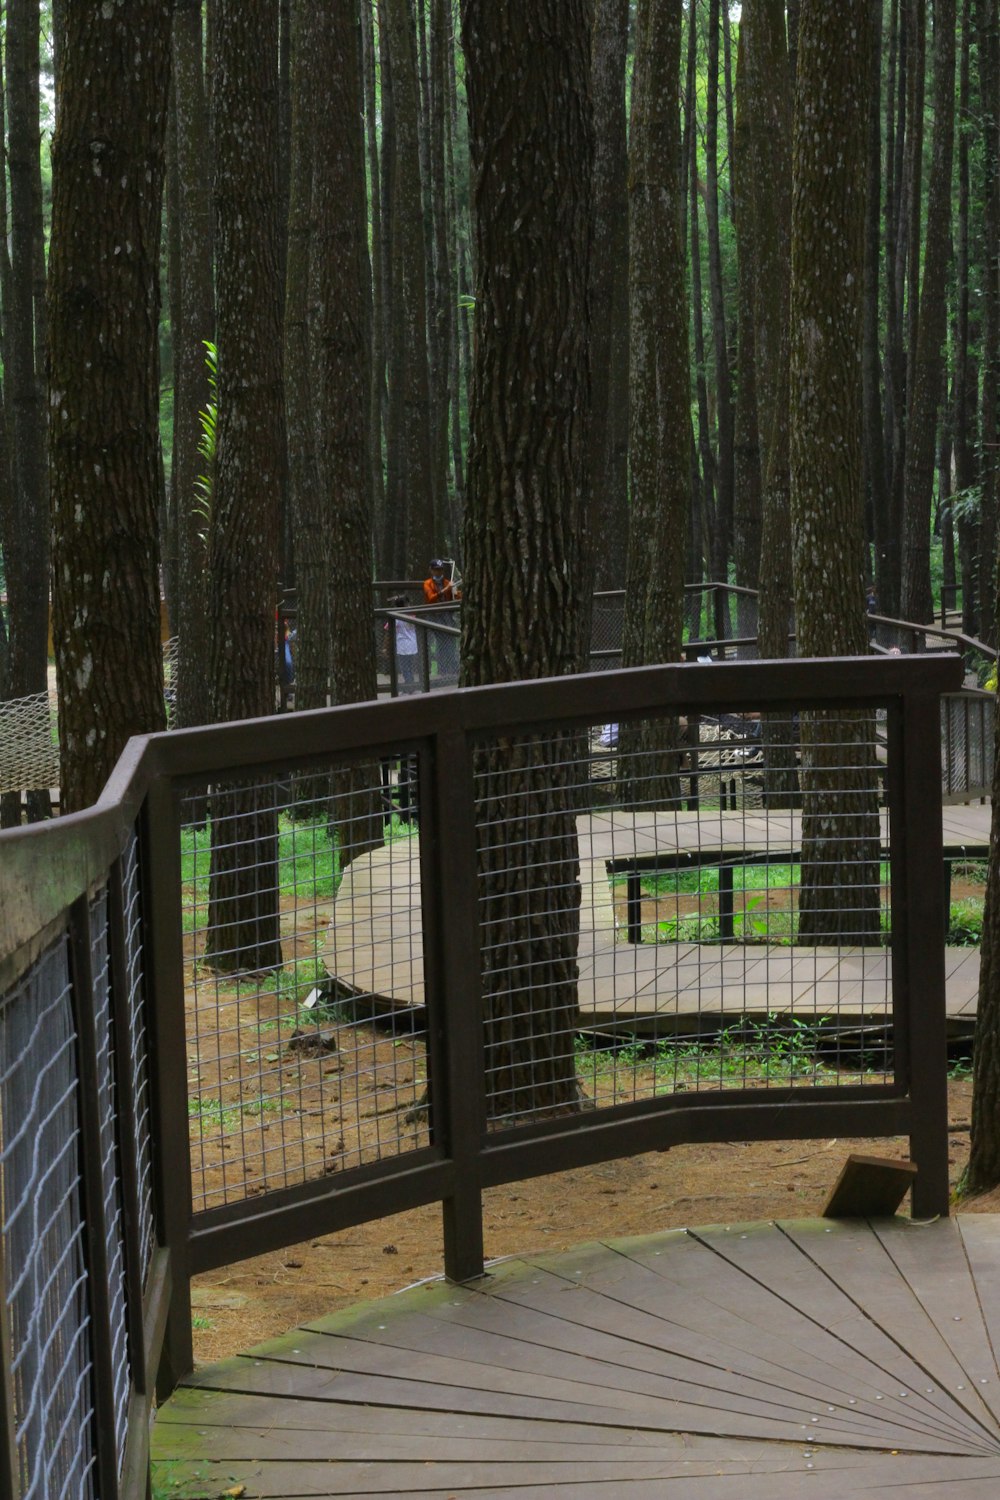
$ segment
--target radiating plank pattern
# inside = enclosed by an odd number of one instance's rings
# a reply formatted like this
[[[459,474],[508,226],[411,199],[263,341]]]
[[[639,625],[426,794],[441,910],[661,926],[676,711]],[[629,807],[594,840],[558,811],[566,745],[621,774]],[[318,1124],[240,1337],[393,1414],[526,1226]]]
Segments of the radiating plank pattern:
[[[801,1221],[681,1230],[500,1263],[479,1281],[458,1287],[435,1281],[322,1320],[193,1377],[160,1411],[153,1439],[161,1491],[181,1496],[386,1496],[501,1500],[795,1500],[799,1497],[994,1500],[1000,1487],[1000,1216],[972,1215],[923,1225],[907,1221]]]
[[[781,944],[626,943],[620,938],[608,876],[608,862],[629,857],[711,849],[729,853],[798,850],[802,842],[799,813],[608,811],[578,818],[581,875],[579,1000],[582,1024],[591,1026],[675,1022],[682,1029],[708,1016],[780,1013],[808,1021],[835,1011],[847,1022],[885,1017],[891,1006],[891,966],[887,950],[852,947],[791,947]],[[422,1005],[425,996],[422,945],[414,926],[419,911],[418,864],[409,840],[389,844],[351,862],[339,889],[323,955],[328,970],[349,992],[376,997],[386,1006]],[[979,949],[961,947],[946,949],[946,1005],[950,1020],[971,1020],[975,1014],[979,982]],[[990,807],[976,804],[943,809],[944,842],[949,847],[983,848],[989,843]],[[405,899],[400,896],[400,881],[410,882]],[[883,840],[888,838],[887,818],[883,813]]]

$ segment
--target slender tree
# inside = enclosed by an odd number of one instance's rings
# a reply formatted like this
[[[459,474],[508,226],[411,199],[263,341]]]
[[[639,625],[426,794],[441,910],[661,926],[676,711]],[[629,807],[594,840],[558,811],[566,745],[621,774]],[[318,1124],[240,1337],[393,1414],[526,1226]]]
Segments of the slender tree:
[[[630,293],[631,403],[630,444],[632,488],[623,662],[628,665],[677,659],[680,655],[686,522],[690,503],[690,427],[688,391],[687,314],[680,235],[681,169],[680,115],[677,105],[682,18],[680,4],[672,0],[644,0],[637,12],[633,126],[630,148]]]
[[[803,0],[800,16],[793,154],[791,317],[791,502],[796,619],[799,651],[805,656],[863,654],[867,647],[863,587],[862,317],[871,14],[868,0],[848,0],[835,12],[821,0]],[[836,940],[877,942],[880,922],[879,821],[871,716],[841,711],[803,715],[803,828],[798,941]]]
[[[11,428],[11,456],[14,491],[14,524],[8,528],[5,549],[11,625],[9,688],[14,698],[47,691],[49,538],[46,460],[46,408],[44,390],[44,343],[39,323],[38,253],[42,240],[42,201],[39,108],[39,0],[8,0],[6,32],[10,191],[10,300],[5,304],[6,324],[4,346],[7,409]],[[49,812],[49,792],[32,790],[28,797],[29,816],[42,817]],[[44,266],[40,283],[44,291]]]
[[[786,656],[792,579],[789,519],[788,372],[791,173],[791,103],[783,4],[778,0],[749,0],[742,11],[746,30],[746,98],[751,184],[754,206],[756,270],[755,331],[757,391],[764,487],[760,575],[759,641],[761,656]]]
[[[215,89],[215,217],[218,372],[217,450],[209,545],[213,637],[212,676],[215,715],[222,719],[253,717],[274,712],[275,623],[283,433],[282,353],[278,259],[277,105],[278,13],[271,0],[218,0]],[[205,959],[220,970],[264,970],[282,961],[277,925],[276,816],[265,791],[220,791],[214,800],[209,925]]]
[[[463,25],[475,194],[475,366],[471,401],[462,672],[467,684],[520,679],[577,671],[584,656],[582,627],[589,495],[587,479],[589,393],[588,312],[593,146],[591,119],[589,33],[585,0],[539,0],[528,6],[498,6],[491,0],[465,0]],[[484,749],[477,783],[480,800],[481,933],[490,1113],[525,1115],[578,1101],[572,1038],[577,1024],[577,956],[580,891],[574,784],[575,737],[565,735]]]
[[[943,386],[944,348],[947,325],[947,282],[951,235],[951,211],[953,168],[956,19],[955,0],[935,0],[934,84],[933,89],[934,129],[927,209],[927,226],[916,344],[913,359],[905,475],[903,564],[901,605],[904,618],[917,621],[933,620],[930,568],[930,524],[934,477],[936,424]]]
[[[333,570],[324,491],[320,483],[316,451],[317,424],[309,341],[310,268],[314,237],[313,184],[314,146],[319,112],[316,105],[321,86],[318,60],[321,11],[308,0],[294,0],[291,18],[291,156],[288,247],[284,313],[284,384],[289,453],[289,489],[293,520],[297,603],[296,678],[296,709],[311,709],[327,705],[331,671],[330,581]]]
[[[629,11],[628,0],[595,0],[592,68],[595,130],[594,243],[592,261],[592,354],[593,414],[591,435],[593,490],[594,582],[597,589],[618,589],[624,580],[628,527],[627,466],[628,436],[628,215],[626,185],[627,165],[625,82]]]
[[[388,376],[387,488],[386,521],[394,533],[393,576],[421,576],[429,557],[441,547],[434,534],[434,503],[431,458],[431,425],[426,310],[426,251],[419,143],[419,104],[416,40],[409,0],[385,0],[384,12],[391,68],[393,115],[393,155],[384,169],[389,171],[392,220],[389,266],[391,305],[387,334]]]
[[[203,67],[203,38],[201,4],[175,4],[173,28],[173,82],[177,172],[176,314],[172,330],[174,373],[174,409],[172,477],[177,509],[179,654],[177,681],[176,722],[183,727],[210,721],[209,678],[205,668],[209,653],[208,610],[206,479],[211,487],[210,460],[205,454],[203,420],[212,398],[205,341],[213,341],[212,236],[210,183],[203,168],[209,149],[209,126]]]
[[[172,4],[165,0],[138,0],[130,7],[67,8],[53,151],[53,204],[49,286],[53,611],[60,717],[61,793],[65,809],[78,809],[95,801],[129,735],[164,727],[156,520],[159,491],[158,405],[159,245]]]
[[[752,166],[749,150],[745,71],[745,33],[741,26],[737,52],[737,113],[735,125],[733,175],[738,278],[736,403],[734,417],[734,560],[736,584],[756,590],[759,578],[761,521],[761,450],[758,415],[755,338],[755,294],[756,268]],[[756,620],[740,619],[737,630],[738,637],[756,633]]]
[[[368,246],[360,59],[360,20],[356,0],[321,12],[316,18],[317,80],[323,80],[323,117],[315,121],[313,191],[314,242],[310,263],[310,347],[315,407],[317,472],[331,565],[327,573],[333,695],[337,703],[365,701],[376,697],[376,669],[370,593],[366,587],[343,588],[342,569],[363,583],[371,576],[373,555],[369,416],[370,370],[369,311],[371,284]],[[337,836],[342,862],[381,842],[381,809],[373,792],[380,784],[376,765],[344,768],[335,777]]]

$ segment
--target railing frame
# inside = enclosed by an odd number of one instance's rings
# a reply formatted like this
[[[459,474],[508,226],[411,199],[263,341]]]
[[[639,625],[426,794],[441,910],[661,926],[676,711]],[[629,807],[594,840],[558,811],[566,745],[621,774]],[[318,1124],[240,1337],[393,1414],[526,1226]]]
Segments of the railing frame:
[[[858,1135],[909,1135],[917,1171],[913,1211],[921,1218],[948,1211],[941,827],[938,819],[907,814],[940,805],[940,695],[957,687],[963,667],[956,657],[671,665],[451,692],[445,701],[424,696],[164,734],[132,741],[96,808],[46,825],[0,835],[4,904],[0,909],[0,988],[6,988],[55,928],[73,931],[74,979],[83,999],[89,991],[80,916],[93,890],[108,882],[112,992],[119,990],[124,966],[119,856],[139,823],[157,1247],[139,1311],[136,1305],[134,1166],[121,1173],[126,1222],[125,1267],[130,1296],[129,1343],[136,1364],[124,1475],[101,1494],[137,1495],[148,1456],[148,1426],[154,1374],[162,1397],[191,1366],[190,1277],[196,1272],[427,1202],[442,1202],[444,1269],[453,1280],[467,1280],[483,1270],[482,1190],[486,1187],[686,1142]],[[664,712],[862,708],[887,707],[890,845],[892,852],[894,1082],[880,1084],[669,1096],[488,1132],[479,954],[473,751],[491,733],[528,733]],[[188,1127],[180,875],[179,800],[184,790],[253,769],[262,773],[358,755],[367,758],[401,748],[418,754],[422,814],[420,846],[432,1131],[431,1145],[376,1164],[195,1214],[192,1209]],[[0,1500],[11,1487],[9,1357],[0,1311]],[[128,1088],[124,1089],[118,1146],[128,1155]],[[103,1211],[91,1204],[90,1242],[99,1229]],[[84,1150],[92,1151],[95,1122],[87,1116]],[[100,1279],[100,1248],[91,1248],[91,1273]],[[108,1379],[106,1349],[97,1366],[100,1385]],[[83,1026],[84,1072],[93,1064]],[[99,1295],[93,1304],[97,1320],[107,1320]],[[115,1057],[119,1080],[126,1063],[123,1049]],[[113,1034],[121,1040],[120,1014],[113,1011]]]

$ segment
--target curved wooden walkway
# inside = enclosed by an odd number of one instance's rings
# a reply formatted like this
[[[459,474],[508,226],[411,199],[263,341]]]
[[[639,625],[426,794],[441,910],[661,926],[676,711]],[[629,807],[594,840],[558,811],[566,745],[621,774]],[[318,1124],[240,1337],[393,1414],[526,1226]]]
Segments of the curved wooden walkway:
[[[457,1287],[435,1281],[313,1324],[190,1378],[159,1414],[154,1435],[160,1492],[180,1496],[378,1496],[502,1500],[833,1500],[996,1499],[1000,1479],[1000,1215],[970,1215],[920,1226],[909,1221],[804,1221],[680,1230],[499,1264],[477,1282]]]
[[[821,1016],[850,1028],[869,1023],[884,1024],[891,1009],[891,957],[886,949],[727,943],[624,943],[608,877],[608,863],[638,857],[713,850],[735,856],[745,851],[795,850],[801,847],[801,818],[797,812],[629,812],[611,809],[578,818],[581,888],[578,992],[581,1023],[585,1028],[694,1028],[707,1020],[720,1025],[733,1016],[777,1014],[813,1022]],[[351,862],[340,886],[321,955],[343,998],[359,997],[385,1011],[424,1004],[424,977],[420,914],[418,839],[397,840]],[[946,1005],[949,1022],[970,1024],[974,1020],[979,988],[979,948],[946,948]],[[982,854],[989,844],[991,809],[986,803],[943,808],[944,846]],[[887,816],[883,813],[883,840],[888,838]]]

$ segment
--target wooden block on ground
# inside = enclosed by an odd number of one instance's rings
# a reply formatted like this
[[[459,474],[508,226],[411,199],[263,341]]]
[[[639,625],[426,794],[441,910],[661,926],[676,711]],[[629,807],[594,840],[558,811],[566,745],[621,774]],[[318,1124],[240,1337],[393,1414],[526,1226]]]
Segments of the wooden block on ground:
[[[917,1168],[913,1161],[852,1154],[847,1159],[822,1211],[825,1218],[887,1217],[894,1215],[916,1176]]]

